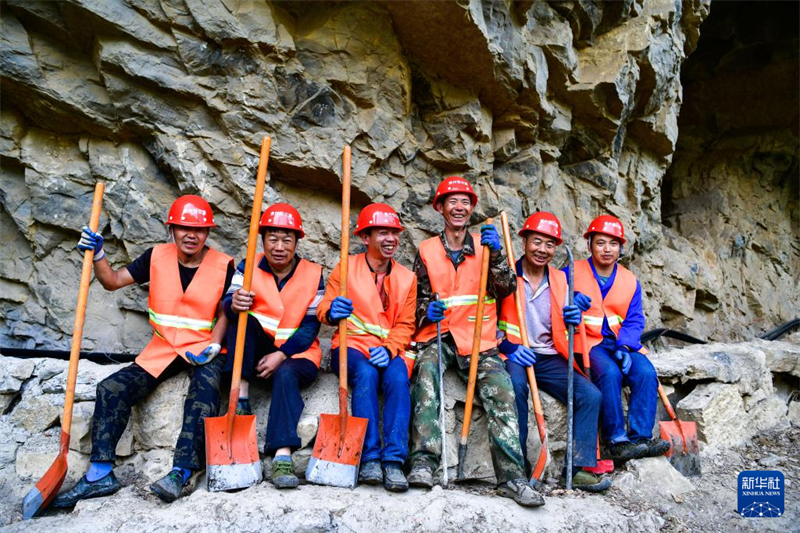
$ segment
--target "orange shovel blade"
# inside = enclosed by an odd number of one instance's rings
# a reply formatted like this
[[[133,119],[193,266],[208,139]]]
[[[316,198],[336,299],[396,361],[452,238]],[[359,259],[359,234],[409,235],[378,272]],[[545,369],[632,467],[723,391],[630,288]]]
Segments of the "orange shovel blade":
[[[232,434],[229,436],[228,423],[227,416],[205,418],[205,430],[206,456],[208,479],[208,489],[213,492],[243,488],[257,484],[262,480],[263,476],[258,450],[256,434],[256,415],[235,415]]]
[[[23,499],[22,508],[23,519],[27,520],[35,516],[47,507],[57,494],[65,479],[68,468],[67,455],[69,447],[70,435],[62,430],[61,437],[61,443],[59,453],[50,467],[44,475],[28,493]]]
[[[343,436],[340,415],[326,414],[321,414],[318,433],[310,461],[306,473],[306,478],[309,482],[318,484],[351,488],[356,486],[359,465],[368,422],[366,418],[347,416],[346,428]]]
[[[661,433],[661,438],[671,442],[671,448],[666,454],[673,467],[687,477],[701,476],[699,450],[699,446],[697,436],[697,428],[695,422],[680,421],[680,423],[676,422],[659,422]]]

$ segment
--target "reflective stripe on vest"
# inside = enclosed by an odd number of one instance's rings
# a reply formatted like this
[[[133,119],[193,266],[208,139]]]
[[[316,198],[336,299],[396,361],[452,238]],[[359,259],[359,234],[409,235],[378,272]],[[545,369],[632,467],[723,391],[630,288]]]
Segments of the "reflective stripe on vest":
[[[383,328],[379,325],[375,324],[369,324],[360,319],[354,312],[348,317],[347,321],[355,326],[358,329],[352,330],[348,330],[348,334],[365,335],[370,334],[385,340],[388,337],[390,330]]]
[[[188,329],[196,331],[211,331],[216,323],[216,317],[213,321],[208,321],[157,313],[148,307],[149,318],[151,322],[158,325],[182,329]]]

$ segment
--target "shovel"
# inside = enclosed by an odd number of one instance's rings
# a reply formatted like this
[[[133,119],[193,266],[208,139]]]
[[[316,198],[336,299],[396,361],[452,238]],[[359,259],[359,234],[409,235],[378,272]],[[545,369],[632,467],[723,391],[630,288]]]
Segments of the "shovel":
[[[319,428],[311,458],[306,471],[306,478],[310,483],[348,488],[354,488],[357,483],[358,470],[368,422],[366,418],[349,416],[348,411],[347,320],[340,320],[338,324],[339,332],[339,414],[320,414]],[[345,146],[343,156],[342,226],[340,260],[340,296],[347,297],[347,284],[349,249],[350,189],[351,153],[350,146]]]
[[[223,416],[204,418],[208,485],[208,491],[215,492],[245,488],[261,482],[263,474],[259,456],[256,433],[256,415],[236,415],[236,409],[238,401],[248,313],[239,312],[231,387],[227,414]],[[258,227],[265,187],[271,139],[265,136],[262,143],[249,231],[243,285],[243,290],[250,292],[258,235]]]
[[[50,467],[41,479],[25,496],[22,503],[22,512],[24,521],[30,519],[46,508],[55,496],[63,483],[68,469],[67,458],[70,440],[71,422],[85,313],[93,266],[94,250],[89,250],[84,253],[70,354],[65,402],[63,410],[59,453]],[[94,192],[89,227],[95,233],[98,229],[105,184],[97,183]]]
[[[662,439],[671,441],[671,447],[666,455],[673,467],[686,477],[695,477],[701,474],[698,439],[696,423],[692,421],[682,421],[678,419],[661,384],[659,382],[658,393],[671,420],[670,422],[663,421],[659,423]]]
[[[437,332],[437,343],[440,396],[440,418],[439,422],[442,441],[442,450],[441,454],[442,468],[442,487],[447,488],[449,483],[447,462],[446,427],[446,412],[444,392],[444,363],[442,349],[442,330],[441,321],[436,322]],[[439,300],[439,293],[434,293],[434,300]]]
[[[548,441],[544,415],[533,366],[526,368],[529,385],[531,392],[535,416],[541,444],[539,455],[531,476],[531,481],[541,482],[543,478],[548,456]],[[517,290],[514,295],[519,326],[522,343],[526,348],[530,347],[523,304],[525,291],[524,284],[518,284]],[[509,266],[513,267],[515,258],[508,220],[506,213],[502,211],[501,220]]]
[[[479,283],[478,299],[476,309],[474,333],[468,378],[467,393],[458,454],[458,461],[457,477],[459,481],[464,480],[463,466],[466,460],[467,444],[468,439],[475,392],[483,322],[483,313],[489,267],[490,253],[488,246],[483,246],[482,255],[482,260]],[[492,224],[492,219],[488,218],[485,223],[487,225]]]
[[[574,430],[573,426],[574,412],[574,340],[575,326],[571,324],[568,327],[568,375],[567,380],[568,384],[567,391],[567,436],[566,465],[566,490],[572,490],[573,467],[574,445],[573,440]],[[568,305],[573,305],[574,301],[574,259],[570,248],[566,245],[565,248],[569,262],[568,285]]]

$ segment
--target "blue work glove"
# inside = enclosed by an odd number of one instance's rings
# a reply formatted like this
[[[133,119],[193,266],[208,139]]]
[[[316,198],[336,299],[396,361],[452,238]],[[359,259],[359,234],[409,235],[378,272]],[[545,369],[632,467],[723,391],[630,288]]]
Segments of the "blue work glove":
[[[95,255],[92,261],[96,262],[102,259],[105,255],[103,248],[104,238],[98,233],[92,232],[88,226],[83,226],[82,229],[81,237],[77,246],[78,250],[85,251],[94,250]]]
[[[188,351],[185,353],[186,357],[191,364],[195,366],[199,366],[204,365],[212,361],[221,351],[221,345],[216,343],[210,343],[203,351],[196,355]]]
[[[435,323],[440,321],[444,319],[444,314],[446,307],[444,303],[438,300],[430,302],[427,311],[427,317],[429,321]]]
[[[331,322],[337,323],[341,320],[350,317],[353,312],[353,305],[351,300],[341,296],[337,296],[332,302],[329,312]]]
[[[627,376],[630,370],[632,364],[632,360],[629,352],[625,349],[618,349],[615,353],[615,357],[620,367],[621,371],[623,375]]]
[[[536,355],[532,349],[519,344],[517,349],[512,353],[508,354],[508,358],[515,363],[525,367],[529,367],[536,363]]]
[[[501,244],[500,237],[495,227],[487,224],[480,227],[481,235],[481,245],[489,247],[491,251],[499,251],[501,248]]]
[[[375,347],[369,348],[370,357],[369,362],[374,366],[379,368],[383,368],[387,367],[389,363],[391,358],[390,353],[387,348],[382,346],[380,347]]]
[[[579,326],[581,322],[581,311],[577,305],[568,305],[563,308],[563,318],[564,322],[568,325]]]
[[[591,304],[591,298],[581,293],[578,292],[574,294],[573,304],[578,307],[581,311],[585,312],[590,308]]]

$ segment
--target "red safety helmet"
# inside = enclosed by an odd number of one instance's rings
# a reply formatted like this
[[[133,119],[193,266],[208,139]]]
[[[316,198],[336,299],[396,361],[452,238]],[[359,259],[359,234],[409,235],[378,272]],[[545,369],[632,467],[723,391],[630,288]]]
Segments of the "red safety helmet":
[[[298,239],[303,238],[305,234],[303,228],[301,216],[297,210],[292,206],[286,203],[277,203],[267,208],[262,215],[259,224],[259,231],[266,228],[274,228],[294,230],[298,233]]]
[[[396,212],[391,206],[383,203],[374,203],[365,207],[359,214],[355,230],[356,235],[367,229],[376,227],[397,229],[403,231],[404,229]]]
[[[557,245],[562,244],[561,231],[561,225],[556,216],[548,212],[538,212],[529,216],[523,227],[518,233],[521,236],[528,232],[537,232],[551,237],[556,240]]]
[[[464,193],[470,196],[473,207],[478,203],[478,198],[471,185],[463,178],[459,176],[451,176],[444,179],[437,188],[433,201],[434,208],[439,200],[450,194],[457,193]]]
[[[201,197],[196,195],[185,195],[176,199],[170,208],[166,225],[176,225],[192,227],[216,227],[213,218],[213,212],[208,202]]]
[[[592,233],[600,233],[619,239],[623,245],[625,244],[624,231],[623,225],[619,219],[610,215],[601,215],[593,220],[584,234],[584,238],[589,238]]]

